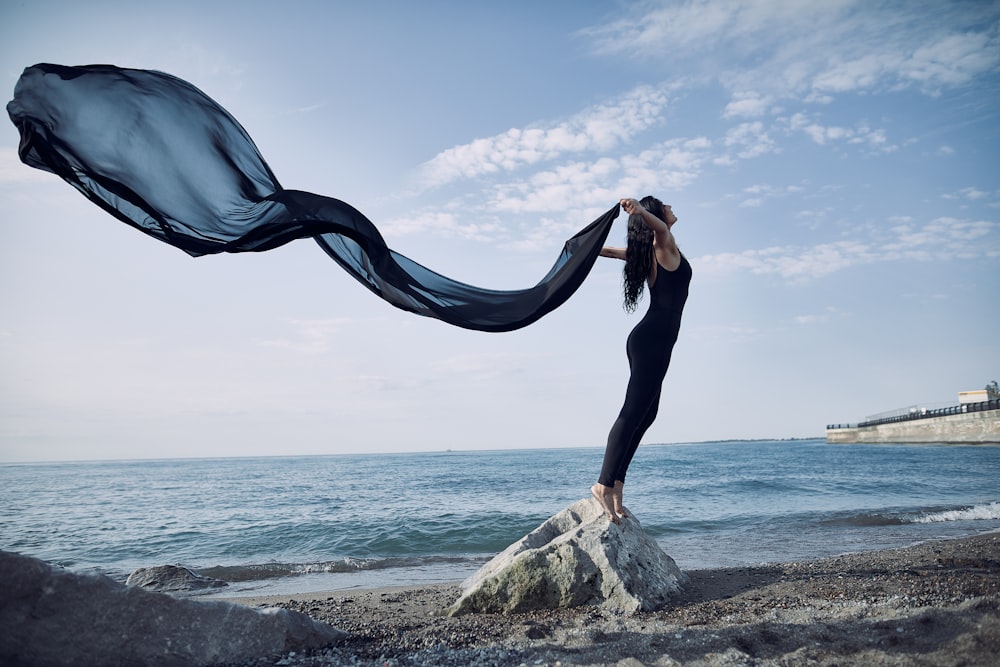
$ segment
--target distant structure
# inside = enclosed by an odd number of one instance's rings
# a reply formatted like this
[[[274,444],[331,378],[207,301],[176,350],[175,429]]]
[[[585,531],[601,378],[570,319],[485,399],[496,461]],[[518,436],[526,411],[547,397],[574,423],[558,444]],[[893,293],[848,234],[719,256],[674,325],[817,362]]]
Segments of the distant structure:
[[[958,392],[959,403],[942,406],[912,406],[867,417],[864,421],[853,424],[831,424],[826,427],[826,441],[830,444],[845,444],[868,443],[876,444],[897,443],[992,444],[1000,444],[1000,400],[993,391],[983,390]]]
[[[960,405],[964,405],[989,401],[989,392],[985,389],[980,390],[964,391],[958,393]]]

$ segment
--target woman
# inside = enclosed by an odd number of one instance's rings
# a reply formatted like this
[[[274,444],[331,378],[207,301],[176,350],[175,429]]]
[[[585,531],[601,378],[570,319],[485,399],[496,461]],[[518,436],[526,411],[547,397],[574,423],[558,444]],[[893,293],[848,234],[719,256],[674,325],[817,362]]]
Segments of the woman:
[[[662,383],[669,365],[672,349],[676,340],[692,274],[691,266],[679,250],[671,230],[677,220],[670,208],[654,197],[648,196],[639,201],[632,199],[621,199],[622,208],[629,214],[627,248],[604,247],[600,255],[624,260],[624,307],[629,312],[634,311],[645,286],[649,286],[650,304],[647,313],[631,332],[627,341],[630,375],[623,407],[610,432],[600,477],[591,490],[611,521],[620,524],[619,516],[628,516],[622,504],[623,486],[627,469],[642,437],[656,417]]]

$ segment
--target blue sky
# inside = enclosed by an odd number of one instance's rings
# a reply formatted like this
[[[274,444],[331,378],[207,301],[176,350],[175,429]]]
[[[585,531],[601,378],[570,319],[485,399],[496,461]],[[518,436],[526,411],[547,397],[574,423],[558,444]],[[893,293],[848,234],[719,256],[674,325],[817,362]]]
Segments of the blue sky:
[[[500,290],[532,285],[547,271],[566,238],[624,196],[658,195],[679,215],[676,237],[695,269],[690,301],[649,443],[822,436],[825,425],[913,404],[955,403],[958,393],[1000,378],[1000,121],[1000,3],[753,0],[740,2],[343,2],[5,3],[0,10],[0,77],[9,97],[23,68],[37,62],[98,63],[163,70],[189,80],[225,106],[246,128],[284,186],[341,198],[367,213],[395,249],[448,276]],[[371,295],[307,240],[262,254],[192,258],[112,220],[59,180],[16,161],[17,131],[7,123],[0,136],[0,461],[603,446],[628,380],[623,341],[638,318],[621,310],[620,263],[603,259],[568,304],[525,330],[500,335],[465,331],[393,309]],[[614,244],[623,244],[625,216],[611,233]]]

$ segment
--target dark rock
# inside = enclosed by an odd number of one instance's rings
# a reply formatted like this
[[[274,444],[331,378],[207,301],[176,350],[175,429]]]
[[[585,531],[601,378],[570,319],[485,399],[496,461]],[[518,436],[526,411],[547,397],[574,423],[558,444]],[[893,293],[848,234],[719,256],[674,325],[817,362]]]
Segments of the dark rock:
[[[328,645],[347,637],[344,632],[297,612],[280,609],[258,610],[223,601],[183,599],[124,585],[97,574],[76,574],[26,556],[0,550],[0,664],[44,666],[55,665],[199,665],[240,662]]]
[[[140,568],[132,572],[126,581],[126,585],[159,592],[188,592],[228,586],[227,582],[209,577],[202,576],[184,567],[172,565],[164,565],[147,568]]]

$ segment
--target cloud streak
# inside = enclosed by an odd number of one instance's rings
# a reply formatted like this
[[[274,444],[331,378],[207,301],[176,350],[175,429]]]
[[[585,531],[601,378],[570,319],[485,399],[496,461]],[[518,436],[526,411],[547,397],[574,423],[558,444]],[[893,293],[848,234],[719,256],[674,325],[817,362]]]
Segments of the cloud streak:
[[[659,122],[661,114],[667,103],[667,96],[664,90],[651,86],[640,86],[625,94],[621,99],[587,108],[563,122],[545,126],[526,128],[512,128],[504,133],[480,139],[445,150],[420,167],[420,182],[425,187],[437,187],[457,180],[512,171],[569,154],[576,154],[593,151],[606,152],[629,142],[632,138]]]
[[[786,120],[789,131],[803,133],[816,143],[821,145],[843,143],[862,146],[874,152],[892,152],[898,149],[897,145],[891,144],[888,140],[886,130],[873,128],[863,121],[852,128],[847,128],[839,126],[824,126],[813,120],[805,113],[796,113]]]
[[[721,81],[735,93],[727,114],[749,116],[762,114],[775,97],[827,101],[829,95],[847,92],[915,88],[932,95],[944,88],[963,85],[984,73],[995,71],[1000,63],[1000,38],[996,26],[1000,11],[995,4],[970,0],[942,3],[900,1],[876,4],[864,0],[828,0],[819,4],[805,0],[689,0],[685,2],[649,2],[638,5],[635,12],[618,21],[586,30],[582,35],[594,41],[597,53],[667,62]],[[735,61],[745,65],[723,67]]]
[[[644,2],[633,5],[623,20],[582,31],[600,55],[654,60],[671,65],[664,83],[638,86],[613,100],[587,107],[563,120],[544,121],[448,148],[418,167],[416,197],[427,195],[435,201],[385,224],[391,234],[433,234],[479,242],[499,243],[525,251],[547,250],[622,196],[647,192],[675,193],[684,191],[708,173],[738,171],[740,162],[779,155],[798,138],[835,151],[842,158],[850,149],[868,157],[895,153],[909,143],[867,120],[827,122],[817,110],[786,108],[806,104],[825,104],[846,93],[884,94],[907,88],[934,94],[943,87],[961,85],[1000,66],[999,11],[974,2],[956,2],[931,14],[921,3],[892,2],[874,7],[861,0],[835,0],[818,4],[799,0],[689,0],[685,2]],[[807,276],[869,260],[856,243],[833,242],[810,249],[747,250],[746,255],[725,258],[736,265],[784,276]],[[656,127],[665,125],[668,105],[685,105],[685,91],[707,82],[723,83],[731,98],[701,128],[665,128],[702,134],[665,140]],[[800,194],[794,189],[745,189],[737,202],[741,208],[759,207],[768,200]],[[447,200],[430,192],[461,181],[476,181],[474,196],[468,189]],[[964,201],[976,201],[975,195],[961,193]],[[710,75],[698,78],[700,66]]]
[[[515,179],[501,179],[483,186],[483,195],[476,199],[484,203],[473,204],[457,199],[435,209],[418,211],[408,218],[389,222],[387,229],[396,235],[428,232],[480,241],[500,241],[524,251],[548,250],[576,231],[588,220],[613,205],[620,197],[649,192],[678,192],[696,181],[716,154],[714,144],[706,137],[661,140],[638,152],[627,152],[615,157],[600,157],[591,161],[573,161],[560,163]],[[520,231],[495,221],[496,214],[507,218],[525,216]]]
[[[787,245],[707,255],[698,258],[695,263],[698,271],[716,275],[742,272],[782,278],[794,283],[806,283],[855,266],[894,261],[940,261],[1000,258],[1000,223],[982,220],[963,220],[950,217],[939,217],[922,226],[916,226],[906,222],[892,226],[884,233],[877,233],[863,239],[847,240],[818,244],[810,247]]]

